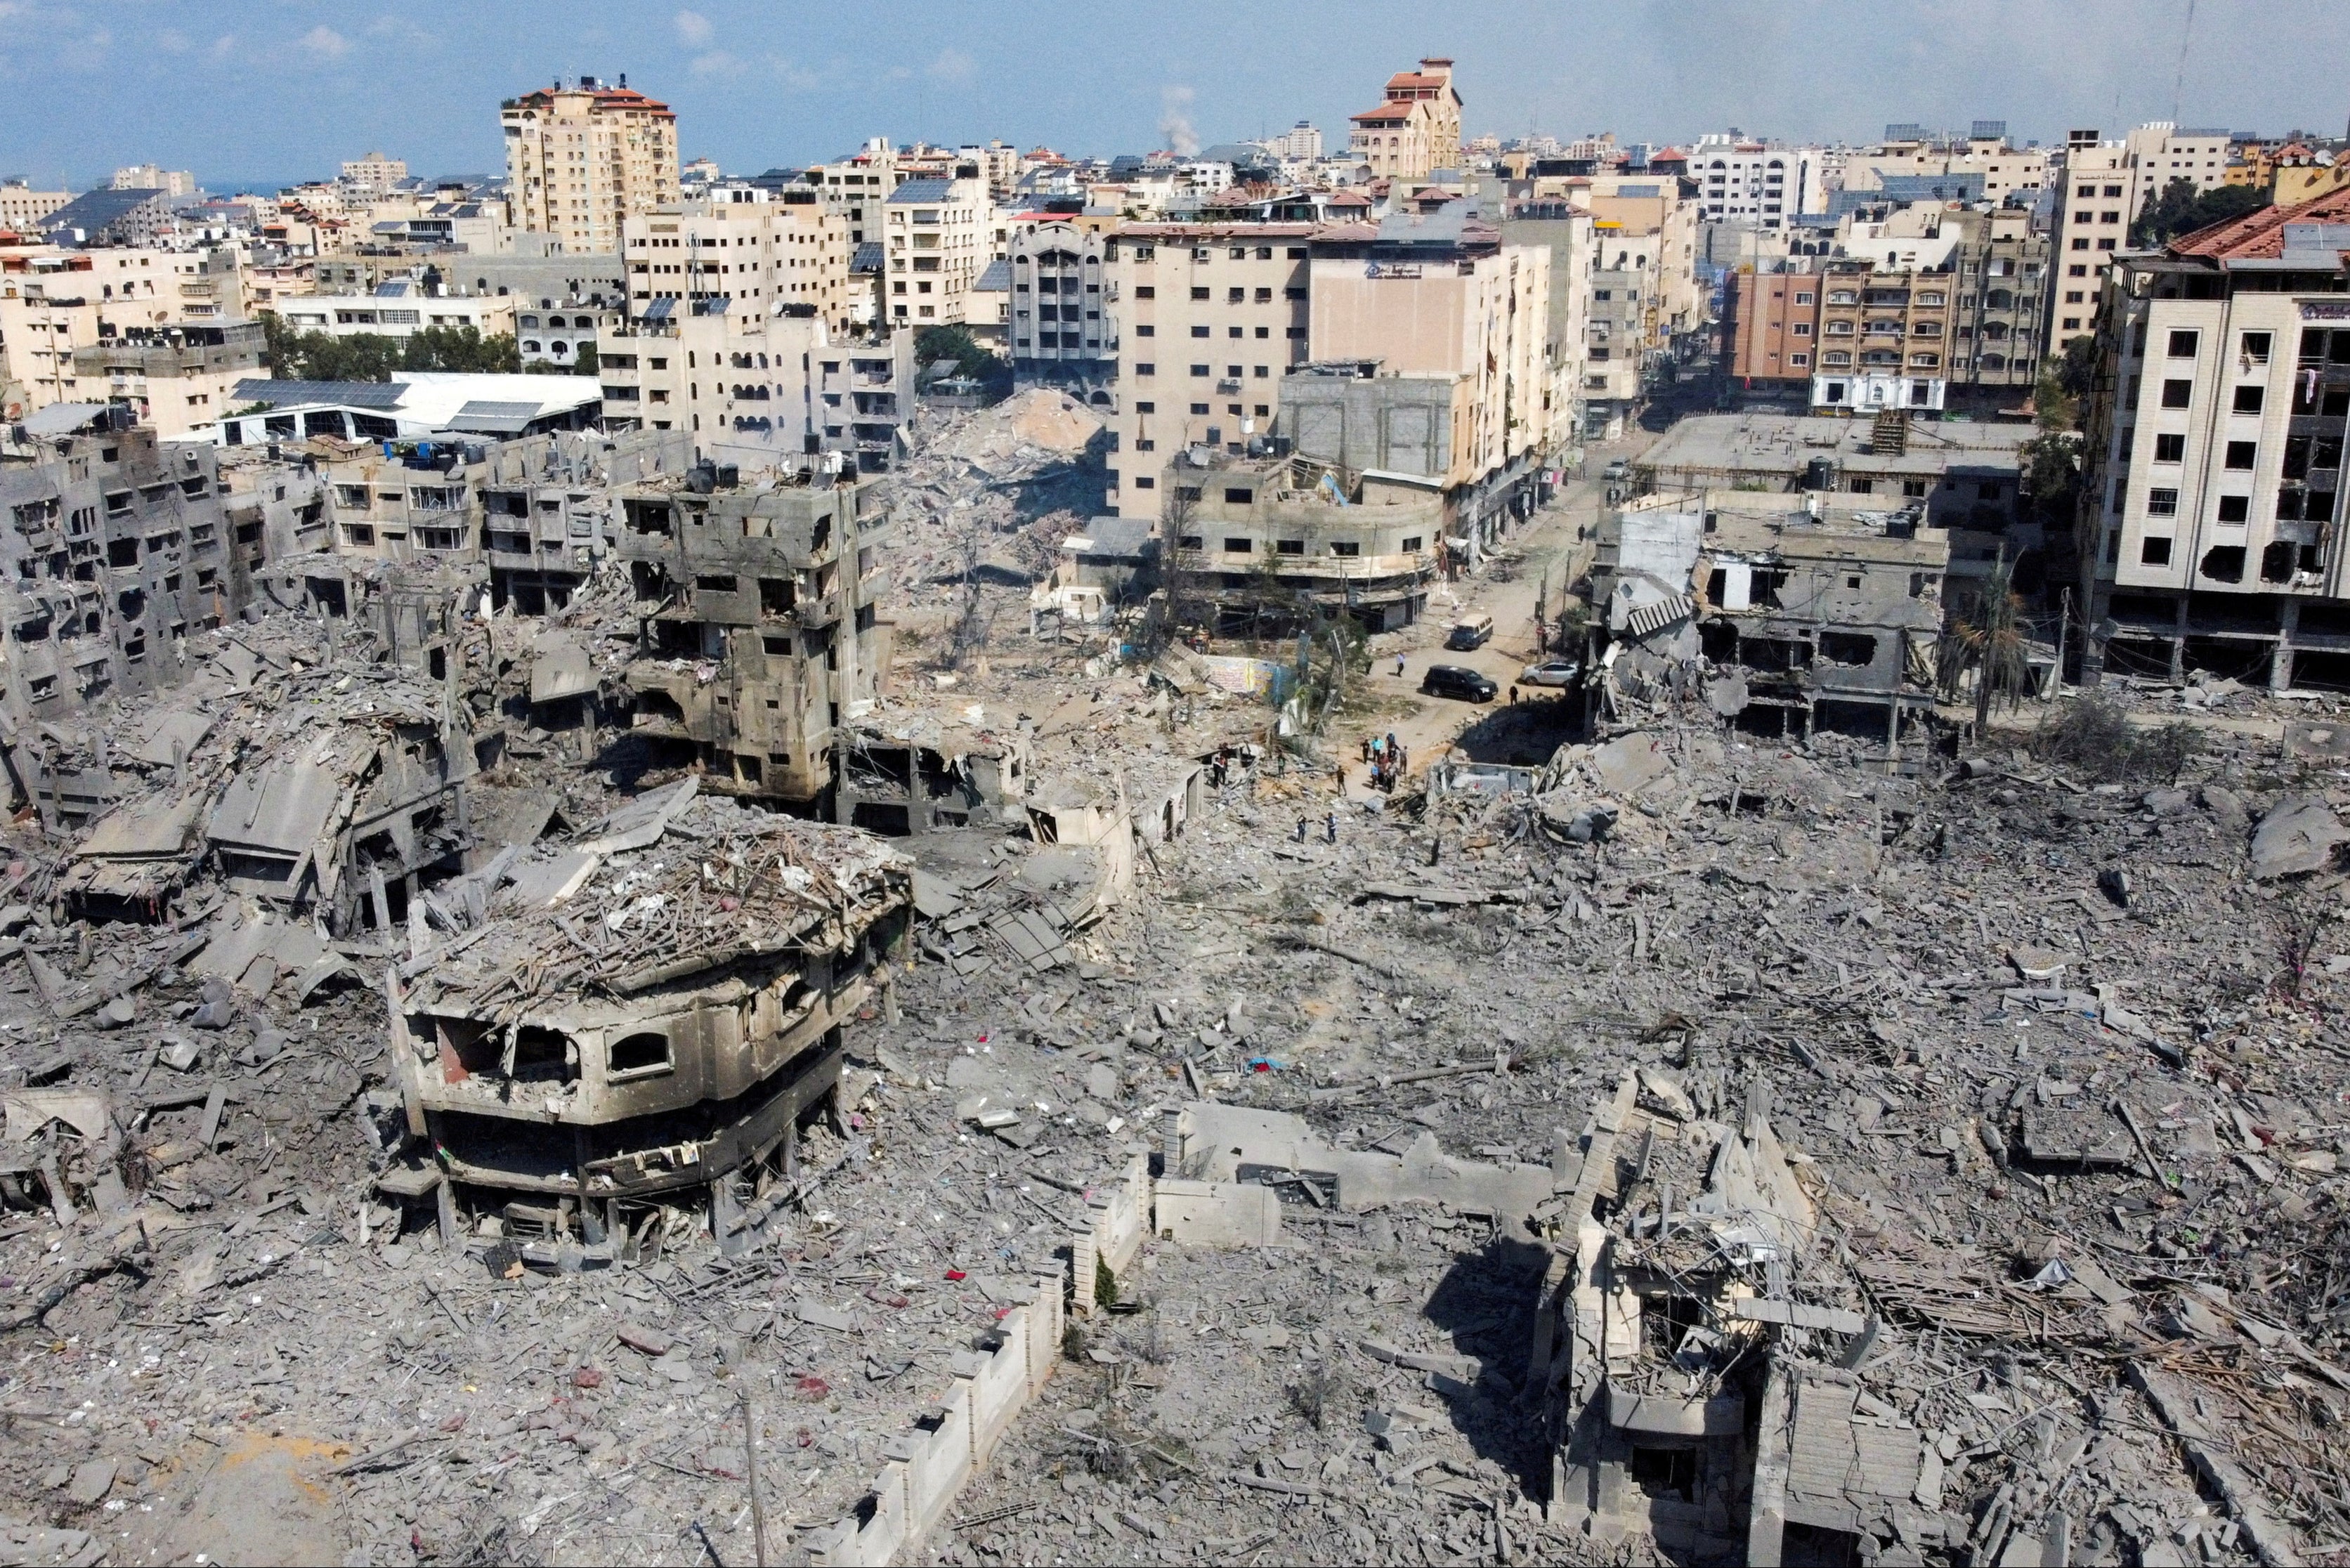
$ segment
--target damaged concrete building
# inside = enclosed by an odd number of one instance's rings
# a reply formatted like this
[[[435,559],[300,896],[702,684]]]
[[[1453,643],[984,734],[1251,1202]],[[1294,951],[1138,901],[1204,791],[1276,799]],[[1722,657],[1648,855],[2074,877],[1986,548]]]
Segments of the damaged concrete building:
[[[1967,1524],[1941,1514],[1941,1456],[1866,1376],[1882,1324],[1857,1309],[1858,1283],[1835,1267],[1810,1196],[1773,1130],[1765,1085],[1751,1084],[1744,1102],[1701,1108],[1670,1072],[1642,1067],[1599,1106],[1575,1151],[1560,1150],[1562,1201],[1548,1225],[1553,1249],[1539,1303],[1527,1382],[1554,1431],[1552,1521],[1607,1546],[1643,1536],[1669,1561],[1752,1563],[1925,1561],[1921,1552],[1965,1540]]]
[[[840,819],[874,832],[896,836],[970,826],[1014,827],[1025,825],[1024,805],[1032,782],[1034,726],[1024,720],[992,719],[982,704],[898,707],[850,726],[842,746],[837,803]]]
[[[1943,582],[1950,569],[1950,535],[1929,523],[1922,504],[1898,510],[1853,508],[1816,493],[1803,498],[1711,489],[1687,495],[1648,495],[1603,516],[1593,573],[1594,598],[1606,611],[1592,626],[1590,657],[1618,690],[1676,683],[1704,671],[1706,698],[1718,715],[1747,732],[1776,737],[1833,729],[1898,747],[1906,721],[1934,705],[1933,655],[1943,624]],[[1606,701],[1606,682],[1593,690],[1592,701]]]
[[[108,691],[142,692],[174,685],[182,677],[182,645],[190,632],[219,625],[242,608],[241,574],[232,570],[213,449],[202,443],[161,443],[151,428],[128,426],[128,411],[94,404],[54,404],[29,416],[0,448],[0,508],[10,525],[0,536],[0,611],[6,622],[7,655],[0,680],[0,704],[16,726],[69,717]]]
[[[683,476],[669,476],[620,490],[624,519],[619,554],[629,570],[642,639],[624,680],[635,701],[634,732],[663,755],[695,768],[710,789],[812,812],[832,799],[835,746],[845,724],[869,705],[889,666],[890,636],[874,604],[888,525],[884,517],[861,515],[864,486],[819,473],[769,474],[738,484],[733,471],[704,465]]]
[[[700,798],[692,778],[623,806],[572,845],[502,856],[467,879],[445,929],[397,965],[386,981],[397,1074],[411,1137],[428,1141],[434,1161],[408,1184],[445,1193],[444,1214],[469,1205],[476,1191],[525,1197],[502,1210],[514,1232],[611,1245],[657,1217],[659,1199],[684,1189],[710,1189],[712,1236],[730,1253],[748,1244],[795,1175],[795,1128],[835,1093],[842,1062],[842,1025],[861,1007],[906,928],[911,874],[901,856],[867,835]],[[660,842],[683,819],[697,847]]]
[[[1442,490],[1407,476],[1374,472],[1357,474],[1306,458],[1235,459],[1211,449],[1192,447],[1170,464],[1169,532],[1174,535],[1172,590],[1194,618],[1211,619],[1226,631],[1286,630],[1342,615],[1357,618],[1369,633],[1401,628],[1419,618],[1436,569],[1447,512]]]
[[[567,604],[607,553],[614,530],[608,502],[610,486],[684,472],[691,461],[691,441],[684,432],[647,430],[615,433],[559,431],[487,440],[477,434],[391,441],[349,452],[320,465],[330,493],[334,553],[356,560],[485,567],[494,606],[513,602],[523,614],[542,614]]]
[[[1846,505],[1891,509],[1923,507],[1926,524],[1948,533],[1952,573],[1979,577],[1987,574],[2002,550],[2011,563],[2042,552],[2049,543],[2023,493],[2023,448],[2036,431],[2028,423],[1921,419],[1893,410],[1871,419],[1752,414],[1699,416],[1681,421],[1629,465],[1632,493],[1692,493],[1706,489],[1790,493],[1820,493]]]
[[[463,785],[479,771],[475,738],[465,722],[471,710],[451,704],[442,687],[397,678],[370,681],[359,702],[313,705],[296,742],[231,775],[208,816],[205,839],[228,890],[289,913],[312,912],[335,934],[402,928],[429,888],[457,874],[470,840]]]

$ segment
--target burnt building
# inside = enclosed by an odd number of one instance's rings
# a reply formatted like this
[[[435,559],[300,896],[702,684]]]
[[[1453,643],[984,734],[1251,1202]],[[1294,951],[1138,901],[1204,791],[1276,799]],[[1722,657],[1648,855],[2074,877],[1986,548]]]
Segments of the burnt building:
[[[1355,618],[1370,633],[1399,628],[1418,619],[1437,571],[1446,514],[1441,490],[1406,475],[1379,472],[1357,474],[1305,458],[1238,459],[1197,447],[1180,454],[1167,471],[1171,493],[1166,528],[1173,537],[1171,589],[1184,612],[1228,631],[1282,630],[1342,615]]]
[[[743,484],[733,469],[707,467],[622,489],[619,553],[630,573],[641,643],[623,679],[634,702],[634,731],[665,763],[693,767],[708,789],[806,812],[822,811],[832,803],[836,745],[845,727],[869,705],[889,666],[889,629],[875,607],[887,520],[862,514],[868,493],[858,483],[824,473],[765,474]]]
[[[1830,729],[1898,745],[1907,722],[1935,705],[1934,667],[1951,552],[1948,532],[1929,524],[1922,504],[1887,509],[1860,509],[1816,493],[1804,498],[1711,489],[1692,495],[1644,497],[1603,518],[1594,568],[1595,600],[1605,612],[1592,623],[1591,667],[1605,672],[1593,695],[1703,676],[1706,698],[1717,714],[1751,732],[1778,737]]]
[[[407,926],[422,894],[459,872],[469,839],[464,785],[479,770],[475,737],[462,717],[471,711],[447,702],[445,688],[383,671],[331,703],[322,700],[292,741],[230,775],[208,814],[205,841],[225,888],[249,899],[292,913],[314,913],[337,935]]]
[[[1743,1090],[1642,1067],[1598,1106],[1579,1148],[1561,1151],[1561,1212],[1548,1226],[1552,1259],[1541,1286],[1528,1379],[1552,1438],[1551,1519],[1626,1559],[1754,1563],[1931,1561],[1964,1542],[1967,1523],[1942,1511],[1942,1458],[1933,1440],[1895,1406],[1896,1388],[1870,1370],[1886,1326],[1863,1309],[1858,1280],[1837,1262],[1812,1199],[1774,1131],[1763,1085]]]
[[[596,1244],[624,1237],[662,1200],[707,1189],[713,1232],[723,1251],[740,1251],[795,1173],[797,1127],[830,1100],[841,1075],[843,1025],[868,997],[905,929],[911,871],[896,851],[862,832],[755,812],[702,796],[691,779],[629,805],[571,845],[493,861],[451,905],[482,911],[437,948],[396,967],[390,982],[393,1054],[411,1136],[428,1140],[435,1164],[418,1172],[451,1197],[443,1215],[507,1199],[500,1221]],[[659,841],[682,817],[695,842],[688,856]]]
[[[161,442],[151,429],[129,426],[129,410],[91,404],[55,404],[34,412],[0,450],[0,614],[6,625],[7,656],[0,679],[0,703],[20,726],[76,714],[107,691],[139,692],[172,686],[183,678],[182,643],[190,631],[214,628],[243,607],[231,556],[214,449],[204,444]]]

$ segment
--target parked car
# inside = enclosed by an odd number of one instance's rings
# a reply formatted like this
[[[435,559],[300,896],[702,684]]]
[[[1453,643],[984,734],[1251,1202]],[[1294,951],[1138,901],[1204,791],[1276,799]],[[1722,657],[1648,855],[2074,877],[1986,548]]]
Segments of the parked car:
[[[1575,684],[1580,674],[1580,661],[1564,658],[1553,658],[1526,666],[1518,679],[1518,684],[1565,688]]]
[[[1604,478],[1607,483],[1614,483],[1623,481],[1628,474],[1628,460],[1619,458],[1611,462],[1605,470]]]
[[[1451,627],[1444,645],[1447,649],[1456,651],[1472,651],[1491,639],[1494,631],[1494,618],[1489,614],[1477,613],[1463,618]]]
[[[1420,689],[1425,693],[1482,703],[1492,701],[1498,691],[1496,682],[1480,672],[1464,667],[1434,664],[1426,670]]]

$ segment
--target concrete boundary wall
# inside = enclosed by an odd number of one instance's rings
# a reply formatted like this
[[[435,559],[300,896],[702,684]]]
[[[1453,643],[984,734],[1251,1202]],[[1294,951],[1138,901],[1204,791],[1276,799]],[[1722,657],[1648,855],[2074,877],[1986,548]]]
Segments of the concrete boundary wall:
[[[1105,1265],[1114,1279],[1126,1273],[1149,1233],[1155,1198],[1147,1149],[1139,1147],[1131,1151],[1124,1180],[1107,1191],[1087,1194],[1089,1226],[1072,1234],[1070,1310],[1080,1315],[1090,1315],[1097,1306],[1097,1269]]]
[[[812,1563],[874,1568],[910,1557],[945,1518],[968,1480],[986,1464],[995,1446],[1052,1374],[1059,1361],[1065,1323],[1061,1279],[1046,1274],[1034,1280],[1034,1300],[1012,1309],[997,1324],[993,1349],[957,1352],[953,1380],[947,1393],[888,1448],[889,1457],[859,1507],[809,1542]]]

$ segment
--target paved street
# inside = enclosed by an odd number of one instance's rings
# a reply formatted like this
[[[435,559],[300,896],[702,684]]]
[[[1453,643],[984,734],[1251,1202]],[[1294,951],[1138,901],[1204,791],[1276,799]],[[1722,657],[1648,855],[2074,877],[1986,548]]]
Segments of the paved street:
[[[1370,726],[1340,727],[1332,742],[1339,757],[1357,760],[1365,732],[1393,733],[1409,755],[1413,774],[1421,772],[1469,730],[1511,729],[1494,717],[1508,703],[1510,685],[1536,654],[1534,608],[1547,576],[1552,618],[1567,589],[1586,567],[1607,488],[1604,473],[1609,462],[1636,455],[1656,438],[1649,431],[1635,430],[1627,441],[1588,448],[1585,479],[1570,481],[1522,529],[1503,540],[1501,559],[1489,561],[1480,574],[1433,588],[1427,612],[1416,626],[1373,638],[1372,689],[1386,708],[1400,701],[1408,711]],[[1430,665],[1464,665],[1493,679],[1501,690],[1492,705],[1422,694],[1419,686]],[[1530,741],[1558,728],[1575,703],[1553,689],[1521,688],[1520,702],[1540,704],[1542,716],[1523,715],[1519,725]],[[1482,649],[1465,653],[1444,649],[1443,641],[1453,621],[1480,610],[1494,617],[1496,635]],[[1348,794],[1358,799],[1370,794],[1360,761],[1349,761]],[[1397,654],[1406,656],[1405,675],[1395,676]],[[1471,753],[1482,755],[1492,749],[1479,744]]]

